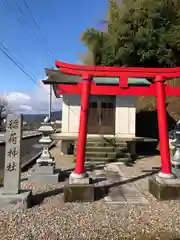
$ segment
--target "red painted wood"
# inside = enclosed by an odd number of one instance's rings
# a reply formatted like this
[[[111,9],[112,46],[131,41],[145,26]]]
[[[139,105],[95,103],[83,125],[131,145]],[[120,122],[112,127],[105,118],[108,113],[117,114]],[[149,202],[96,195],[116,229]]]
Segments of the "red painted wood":
[[[171,174],[171,163],[170,159],[169,142],[168,134],[167,119],[166,107],[165,100],[165,89],[163,81],[163,79],[161,76],[157,76],[155,80],[156,84],[157,94],[157,99],[156,97],[157,105],[158,120],[159,132],[160,146],[161,158],[161,167],[162,165],[161,172],[164,174]]]
[[[112,95],[131,96],[157,96],[155,84],[150,84],[152,85],[145,87],[137,86],[129,86],[128,88],[124,89],[125,88],[120,88],[120,86],[101,86],[94,84],[96,83],[91,83],[91,87],[90,94],[97,95]],[[67,93],[74,94],[81,94],[82,90],[82,83],[78,83],[77,85],[71,84],[57,84],[58,92],[59,95],[64,94],[69,94]],[[166,96],[180,96],[180,88],[173,88],[168,85],[165,85],[165,90]]]
[[[128,88],[128,75],[124,74],[122,74],[120,78],[120,79],[119,83],[121,84],[119,84],[121,88]]]
[[[78,140],[77,145],[76,158],[75,173],[78,174],[83,174],[84,172],[85,154],[86,143],[87,133],[88,118],[89,102],[89,97],[91,85],[91,82],[92,78],[86,74],[82,78],[82,83],[81,106],[80,116],[79,129]]]
[[[147,77],[151,78],[155,78],[157,74],[161,76],[163,76],[167,78],[173,78],[180,77],[180,68],[174,68],[170,69],[169,71],[149,71],[145,69],[142,71],[143,70],[136,71],[132,71],[130,67],[129,69],[126,69],[126,71],[116,70],[118,71],[105,71],[101,70],[97,71],[97,70],[92,71],[88,71],[88,73],[92,75],[94,77],[120,77],[123,75],[121,74],[126,74],[129,78],[132,77],[147,78]],[[67,74],[72,75],[76,75],[80,76],[84,74],[86,70],[78,69],[60,68],[60,71]],[[173,69],[175,70],[173,71],[172,69]]]
[[[56,60],[55,63],[58,68],[62,68],[72,70],[82,71],[89,72],[89,71],[93,73],[94,72],[109,72],[110,75],[112,72],[127,73],[133,73],[133,77],[134,75],[134,73],[147,73],[153,75],[161,75],[172,73],[178,73],[180,77],[180,67],[170,68],[148,68],[130,67],[118,67],[100,66],[88,66],[82,65],[72,64],[61,62]]]

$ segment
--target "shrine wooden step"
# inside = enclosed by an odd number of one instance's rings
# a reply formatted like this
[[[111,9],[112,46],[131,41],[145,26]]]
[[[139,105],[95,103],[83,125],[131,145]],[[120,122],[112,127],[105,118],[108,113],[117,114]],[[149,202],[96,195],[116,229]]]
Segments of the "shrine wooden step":
[[[111,146],[104,146],[106,147],[98,146],[86,146],[86,152],[115,152],[115,147]]]
[[[90,150],[89,151],[97,149],[95,150],[97,151],[101,151],[107,149],[107,152],[114,151],[116,151],[116,149],[121,150],[126,150],[128,149],[127,144],[122,143],[124,144],[119,143],[121,144],[118,143],[117,145],[110,145],[109,143],[105,143],[91,142],[87,142],[86,145],[86,150]],[[74,148],[76,151],[77,146],[75,143]]]
[[[91,162],[95,163],[99,162],[97,163],[102,162],[102,163],[105,162],[105,163],[112,162],[124,162],[122,163],[127,162],[131,162],[131,159],[126,157],[125,159],[125,157],[119,158],[113,158],[105,157],[103,158],[99,157],[101,158],[97,157],[93,157],[87,158],[86,156],[85,161],[86,162]]]
[[[101,157],[101,158],[105,157],[117,159],[115,158],[120,157],[130,157],[131,155],[130,153],[116,152],[87,152],[86,151],[85,156],[90,158],[93,157]]]
[[[118,143],[114,142],[101,142],[89,141],[86,143],[86,147],[120,147],[124,148],[122,147],[127,147],[127,143],[125,142],[116,142]]]

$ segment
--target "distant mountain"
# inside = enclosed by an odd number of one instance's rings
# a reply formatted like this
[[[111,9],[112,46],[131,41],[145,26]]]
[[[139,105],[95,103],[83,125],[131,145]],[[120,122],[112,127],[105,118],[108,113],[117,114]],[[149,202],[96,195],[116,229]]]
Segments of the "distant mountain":
[[[32,122],[36,123],[34,122],[38,123],[43,121],[46,116],[48,116],[48,114],[26,114],[22,115],[24,116],[24,121],[27,123],[31,122],[32,124]],[[56,111],[52,112],[52,121],[58,120],[62,120],[62,111]]]

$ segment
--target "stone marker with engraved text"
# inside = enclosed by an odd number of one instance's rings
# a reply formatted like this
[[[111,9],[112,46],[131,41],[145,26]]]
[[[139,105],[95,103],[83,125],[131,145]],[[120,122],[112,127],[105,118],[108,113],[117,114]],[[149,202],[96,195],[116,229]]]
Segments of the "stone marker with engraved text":
[[[21,175],[20,158],[21,145],[22,135],[22,115],[15,115],[9,114],[7,118],[6,132],[5,137],[6,146],[5,153],[5,157],[4,178],[4,194],[18,194],[20,190],[20,179]]]

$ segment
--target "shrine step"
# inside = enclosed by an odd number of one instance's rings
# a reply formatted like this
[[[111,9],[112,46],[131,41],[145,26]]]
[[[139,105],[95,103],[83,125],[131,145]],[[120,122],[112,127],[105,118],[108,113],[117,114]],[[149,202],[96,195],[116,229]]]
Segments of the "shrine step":
[[[110,142],[97,142],[93,141],[89,142],[89,140],[86,144],[86,147],[97,147],[95,146],[100,147],[121,147],[119,148],[127,147],[127,143],[125,142],[116,142],[118,143]]]
[[[105,158],[97,157],[89,157],[91,158],[86,157],[85,161],[88,163],[91,162],[96,163],[100,163],[115,162],[129,162],[132,160],[130,159],[126,157],[127,158],[123,157],[121,158],[117,157],[119,158],[115,158],[103,157]]]
[[[101,147],[103,146],[87,146],[86,148],[86,152],[108,152],[106,153],[111,152],[116,152],[116,153],[120,152],[124,153],[128,153],[129,151],[127,147],[121,147],[123,148],[117,147],[107,146]]]
[[[90,157],[88,158],[95,157],[103,157],[101,158],[105,157],[117,159],[115,158],[119,157],[129,157],[131,156],[130,153],[116,152],[99,152],[101,151],[97,152],[98,151],[91,152],[87,152],[86,150],[86,157]]]
[[[92,163],[99,162],[111,162],[118,161],[123,162],[132,161],[131,156],[128,149],[126,140],[124,139],[118,139],[118,140],[114,138],[100,138],[96,139],[88,139],[86,145],[86,152],[85,154],[86,162],[94,162]],[[76,155],[76,146],[75,144],[74,155]]]
[[[87,140],[89,142],[125,142],[129,140],[130,139],[125,138],[121,138],[111,137],[102,137],[104,136],[100,137],[92,138],[94,137],[88,137]]]
[[[95,143],[87,142],[86,147],[86,151],[95,151],[99,152],[97,151],[108,152],[116,152],[120,151],[127,152],[128,150],[127,144],[125,145],[126,144],[122,144],[114,146],[110,145],[106,143],[107,144]],[[76,152],[76,147],[77,147],[75,144],[74,149]]]
[[[115,147],[111,146],[101,147],[103,146],[86,146],[86,152],[114,152],[115,151]]]

